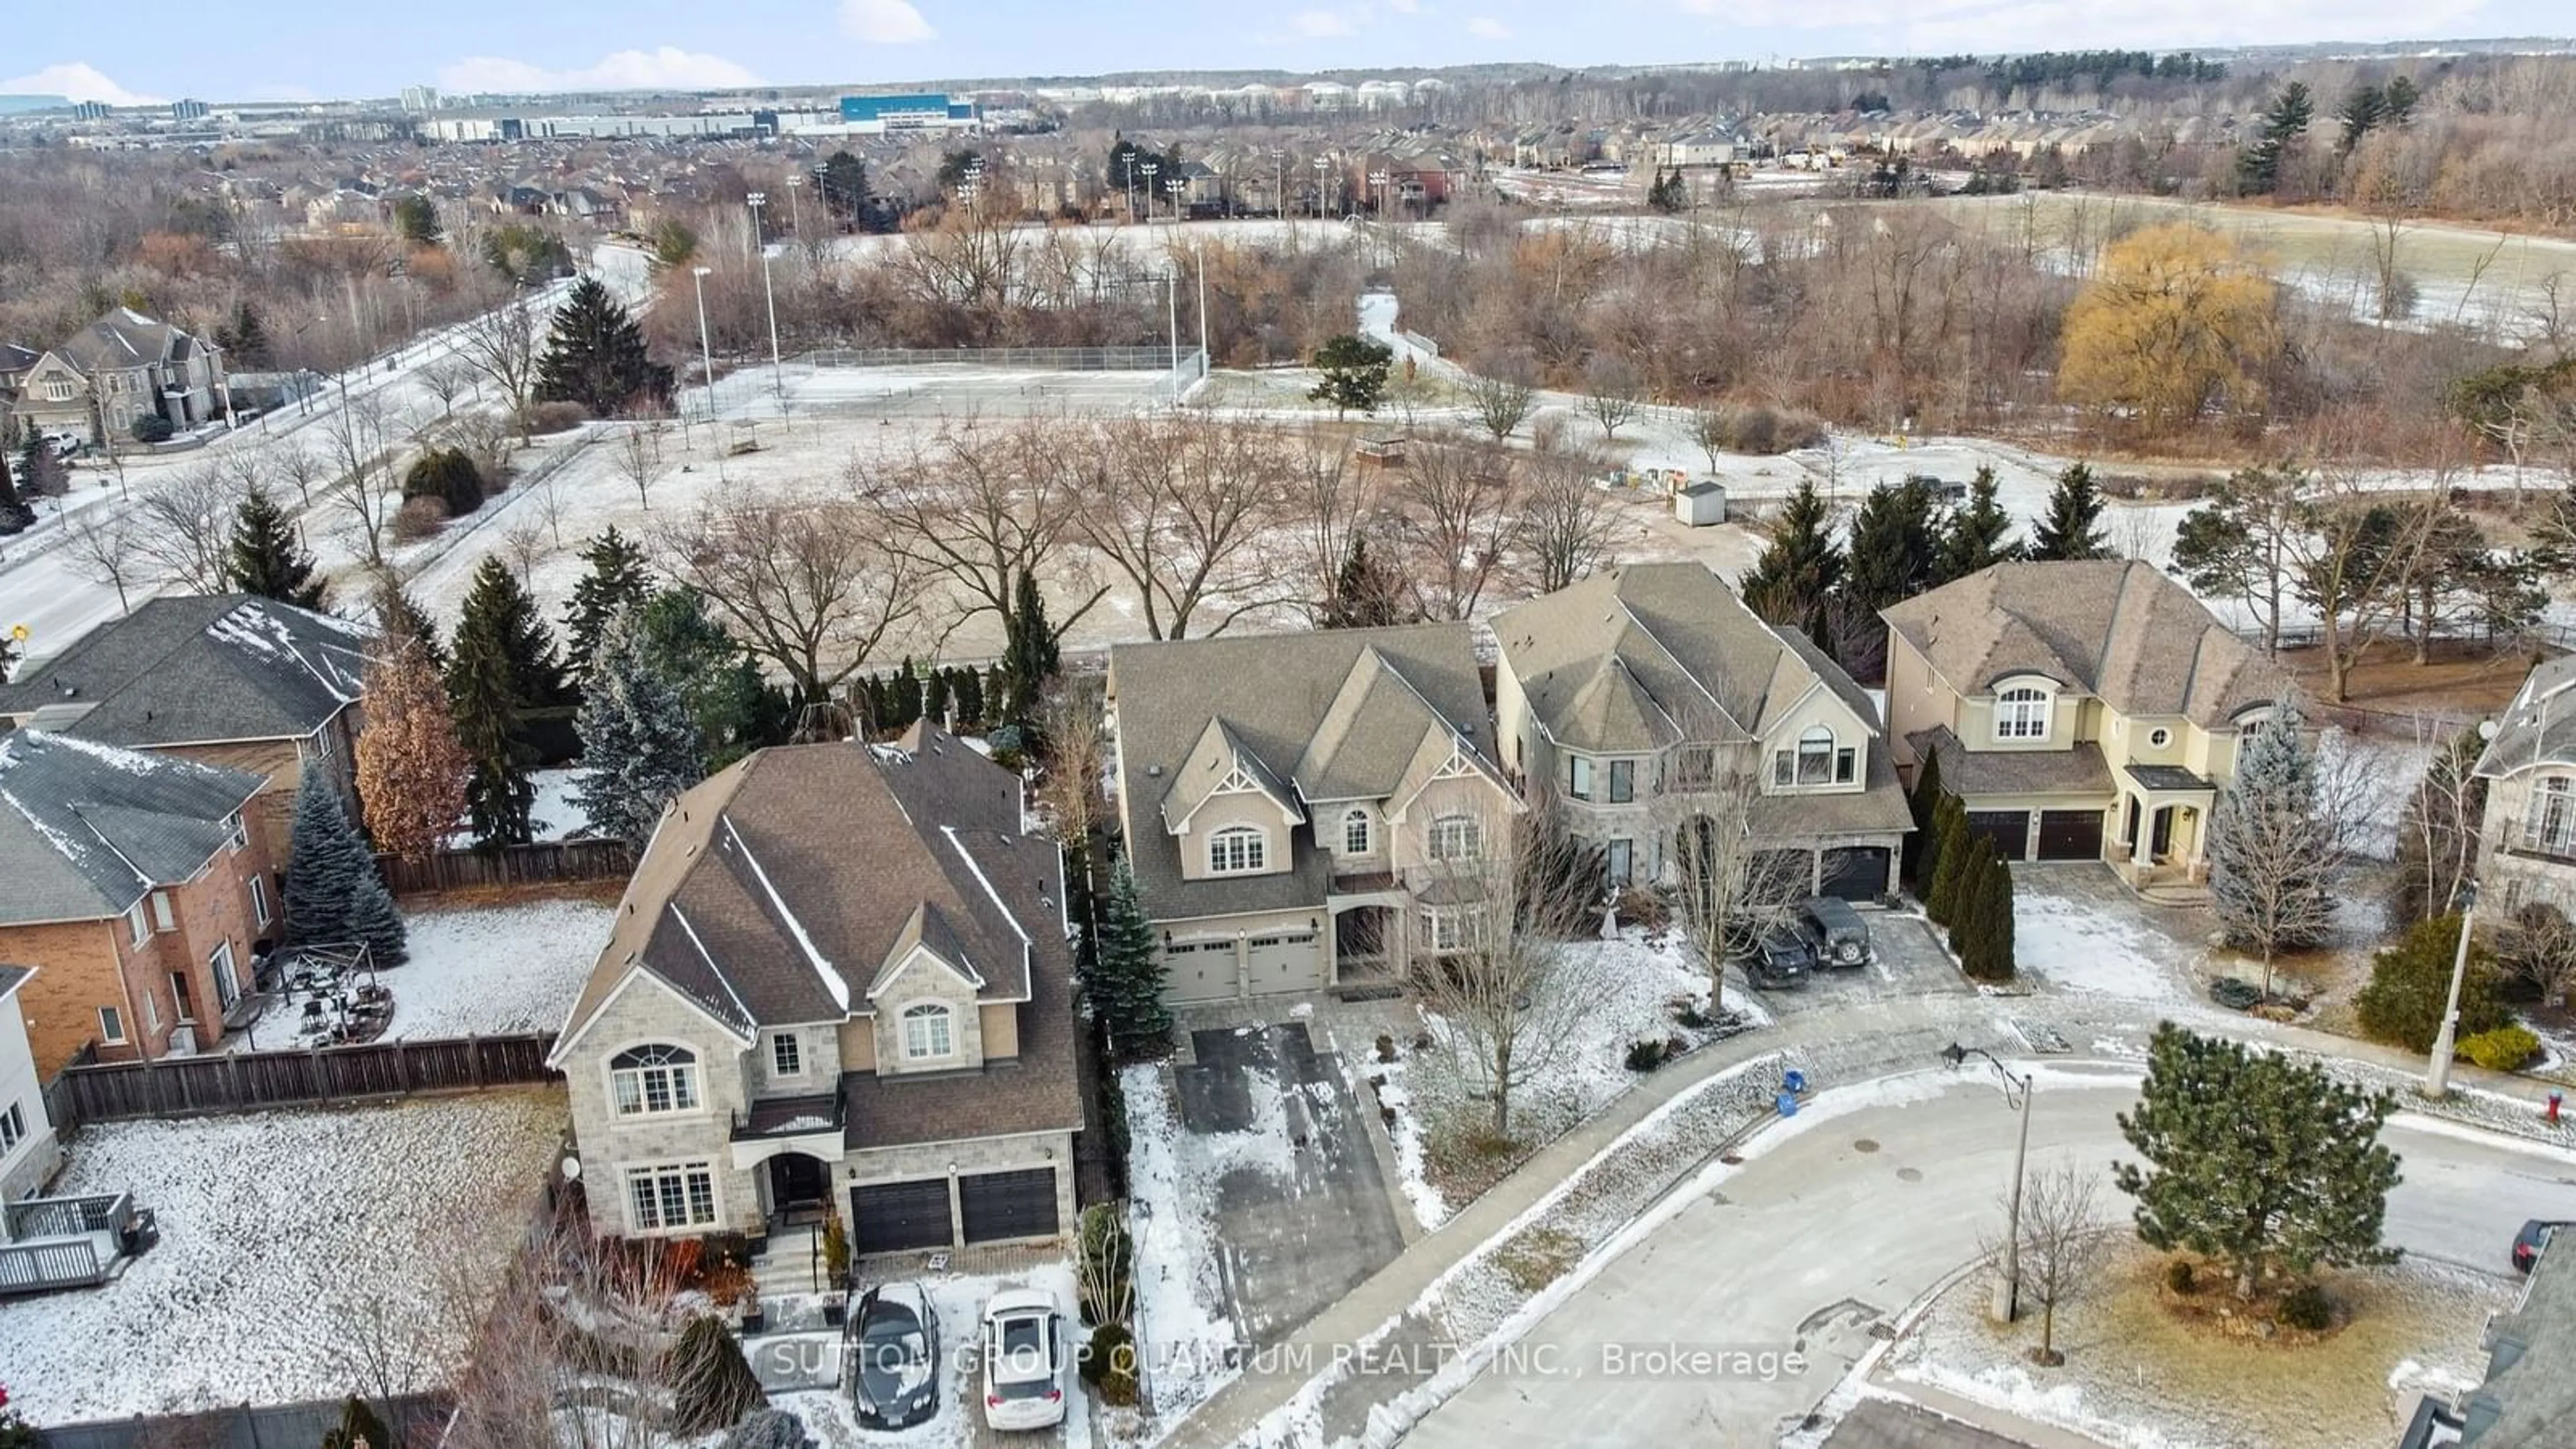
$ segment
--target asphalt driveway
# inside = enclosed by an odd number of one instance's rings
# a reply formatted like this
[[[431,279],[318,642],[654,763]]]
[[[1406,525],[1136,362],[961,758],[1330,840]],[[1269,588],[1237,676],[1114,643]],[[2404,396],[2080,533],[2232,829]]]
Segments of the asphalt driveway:
[[[1974,988],[1951,962],[1929,922],[1919,916],[1865,907],[1858,912],[1870,929],[1876,959],[1864,967],[1815,970],[1801,986],[1757,989],[1758,999],[1776,1017],[1845,1009],[1860,1003],[1941,995],[1974,995]]]

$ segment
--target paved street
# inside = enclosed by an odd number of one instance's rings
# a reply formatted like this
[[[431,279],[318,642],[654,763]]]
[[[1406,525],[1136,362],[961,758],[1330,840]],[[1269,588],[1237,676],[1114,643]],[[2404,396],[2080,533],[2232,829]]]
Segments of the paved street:
[[[1978,1234],[1995,1230],[2011,1165],[2014,1120],[1989,1076],[1974,1076],[1925,1104],[1859,1111],[1783,1140],[1628,1252],[1538,1324],[1526,1343],[1582,1370],[1582,1378],[1487,1375],[1434,1412],[1406,1440],[1426,1448],[1501,1449],[1566,1443],[1571,1425],[1590,1443],[1770,1446],[1783,1418],[1803,1415],[1870,1345],[1870,1324],[1890,1318],[1979,1251]],[[2386,1136],[2406,1162],[2406,1180],[2390,1198],[2388,1239],[2411,1251],[2500,1272],[2513,1231],[2526,1217],[2576,1214],[2576,1164],[2550,1149],[2470,1139],[2400,1118]],[[2108,1074],[2098,1088],[2042,1084],[2031,1149],[2034,1168],[2066,1156],[2100,1168],[2125,1151],[2113,1115],[2135,1099],[2130,1081]],[[1679,1343],[1757,1351],[1797,1349],[1813,1360],[1806,1374],[1772,1379],[1608,1376],[1599,1371],[1607,1346]]]

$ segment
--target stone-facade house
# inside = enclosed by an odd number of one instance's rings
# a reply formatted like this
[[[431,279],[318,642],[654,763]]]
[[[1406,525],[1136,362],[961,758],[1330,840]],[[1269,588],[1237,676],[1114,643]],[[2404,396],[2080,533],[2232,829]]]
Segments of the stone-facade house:
[[[2475,777],[2488,782],[2476,871],[2482,890],[2481,910],[2498,920],[2527,903],[2547,903],[2576,918],[2576,692],[2576,656],[2562,656],[2536,665],[2500,718],[2475,767]]]
[[[1761,850],[1797,853],[1811,890],[1866,902],[1890,891],[1911,816],[1874,704],[1842,668],[1800,633],[1765,623],[1716,575],[1699,563],[1645,563],[1615,568],[1495,616],[1500,658],[1494,691],[1504,766],[1525,781],[1545,781],[1574,834],[1600,845],[1613,884],[1667,879],[1678,841],[1694,820],[1721,815],[1748,818]],[[1749,777],[1759,794],[1749,801],[1716,799],[1717,791]]]
[[[1467,625],[1446,624],[1115,646],[1107,683],[1114,719],[1122,833],[1144,910],[1163,941],[1169,1001],[1210,1001],[1325,990],[1369,976],[1403,980],[1416,956],[1464,946],[1480,914],[1477,863],[1496,859],[1522,803],[1494,760],[1492,729]]]
[[[844,1212],[855,1251],[868,1253],[1056,1237],[1074,1222],[1073,1139],[1083,1126],[1061,852],[1029,824],[1021,780],[948,735],[919,724],[896,745],[818,744],[760,750],[681,795],[665,814],[618,909],[615,925],[551,1052],[567,1079],[590,1216],[598,1230],[627,1237],[772,1232]]]
[[[0,926],[0,961],[35,971],[16,991],[38,1072],[48,1078],[88,1050],[103,1062],[149,1059],[215,1048],[238,1021],[227,1021],[255,987],[254,960],[278,934],[281,912],[266,844],[243,820],[262,783],[259,776],[169,756],[131,751],[33,729],[0,736]]]
[[[326,769],[355,817],[352,760],[362,717],[360,701],[367,636],[341,620],[255,596],[229,594],[151,598],[122,619],[99,626],[54,657],[23,664],[0,690],[0,723],[47,728],[67,736],[247,771],[264,781],[249,814],[273,861],[288,860],[293,800],[306,769]]]
[[[22,1008],[16,994],[35,973],[25,966],[0,964],[0,1201],[12,1202],[41,1192],[58,1169],[62,1155],[57,1135],[49,1119]]]
[[[2225,628],[2196,597],[2143,561],[2104,560],[2000,564],[1881,611],[1889,629],[1887,701],[1890,727],[1910,767],[1937,755],[1942,787],[1961,799],[1971,825],[2011,860],[2107,860],[2137,888],[2167,889],[2192,899],[2206,883],[2206,829],[2218,795],[2234,778],[2238,741],[2294,696],[2294,684],[2278,664]]]
[[[70,432],[101,444],[100,423],[116,440],[131,439],[135,423],[146,417],[161,417],[178,431],[225,418],[228,407],[221,349],[176,327],[120,306],[46,353],[26,370],[14,411],[21,420],[48,434]]]

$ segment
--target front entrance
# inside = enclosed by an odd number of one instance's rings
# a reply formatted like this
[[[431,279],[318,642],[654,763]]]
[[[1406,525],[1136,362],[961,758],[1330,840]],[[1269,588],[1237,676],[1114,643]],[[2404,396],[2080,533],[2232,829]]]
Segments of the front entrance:
[[[830,1203],[830,1170],[828,1164],[807,1154],[787,1152],[772,1157],[769,1161],[771,1210],[774,1220],[782,1224],[816,1221],[825,1215]]]
[[[2175,814],[2179,807],[2165,806],[2153,811],[2150,861],[2162,862],[2171,856]]]

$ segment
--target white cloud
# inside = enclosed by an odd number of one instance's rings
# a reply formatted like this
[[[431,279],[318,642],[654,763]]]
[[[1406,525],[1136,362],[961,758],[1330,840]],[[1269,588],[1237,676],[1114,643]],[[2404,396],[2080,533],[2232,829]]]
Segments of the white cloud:
[[[2051,48],[2080,32],[2091,45],[2152,48],[2189,42],[2203,47],[2290,43],[2329,33],[2357,40],[2434,33],[2485,11],[2488,0],[2271,0],[2249,5],[2240,0],[1904,0],[1678,0],[1678,9],[1722,19],[1728,26],[1857,31],[1853,44],[1903,53],[1943,53],[1965,48],[1985,52]]]
[[[1397,13],[1410,15],[1418,13],[1420,8],[1419,0],[1388,0],[1388,8]]]
[[[1467,24],[1468,33],[1477,38],[1490,41],[1506,40],[1512,37],[1513,31],[1502,22],[1490,16],[1478,16],[1470,19]]]
[[[936,31],[910,0],[842,0],[840,15],[841,30],[847,35],[864,43],[890,45],[922,42],[935,38]]]
[[[1353,34],[1353,28],[1350,22],[1340,14],[1322,10],[1306,10],[1291,17],[1291,26],[1301,36],[1312,39],[1341,37]]]
[[[651,51],[628,50],[612,53],[594,65],[582,69],[554,71],[519,60],[474,56],[441,68],[437,77],[441,88],[452,93],[665,89],[687,90],[724,89],[758,84],[758,77],[746,67],[723,57],[665,46]]]
[[[130,92],[87,63],[74,62],[49,66],[29,74],[0,81],[0,93],[36,95],[60,95],[76,102],[94,101],[121,106],[162,104],[165,98]]]

